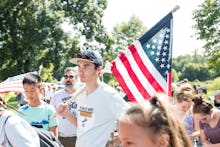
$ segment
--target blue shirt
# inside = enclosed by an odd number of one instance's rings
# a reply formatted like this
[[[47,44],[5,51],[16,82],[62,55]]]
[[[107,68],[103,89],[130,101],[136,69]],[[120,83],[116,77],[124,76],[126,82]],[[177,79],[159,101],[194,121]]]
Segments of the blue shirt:
[[[44,102],[42,102],[39,106],[33,107],[32,108],[29,104],[23,105],[25,106],[20,107],[18,111],[22,113],[23,114],[18,114],[30,124],[37,127],[45,130],[49,130],[49,128],[53,127],[58,125],[58,121],[57,117],[55,117],[51,119],[49,119],[52,114],[55,113],[55,108],[51,105],[48,104]]]

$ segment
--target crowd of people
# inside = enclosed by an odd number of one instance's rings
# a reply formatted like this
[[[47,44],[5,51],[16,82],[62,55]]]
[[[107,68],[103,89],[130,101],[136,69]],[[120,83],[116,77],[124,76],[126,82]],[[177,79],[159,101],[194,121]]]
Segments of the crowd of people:
[[[173,85],[172,101],[164,94],[158,93],[142,103],[130,103],[128,98],[120,86],[112,87],[99,80],[102,74],[102,56],[96,51],[92,50],[88,50],[77,54],[78,55],[74,58],[69,61],[79,68],[67,67],[64,71],[63,75],[64,79],[64,88],[59,90],[53,85],[49,85],[46,91],[43,83],[39,75],[32,73],[25,76],[23,80],[24,94],[16,99],[26,103],[19,103],[19,108],[16,113],[6,109],[6,104],[2,98],[0,100],[0,146],[22,146],[39,147],[39,138],[32,128],[35,127],[50,131],[60,140],[64,147],[129,147],[143,147],[147,146],[156,147],[187,147],[196,146],[211,147],[220,146],[220,90],[215,91],[214,97],[208,96],[206,87],[193,85],[186,79],[177,85]],[[77,86],[78,78],[83,83],[82,87]],[[77,93],[77,98],[73,98]],[[14,114],[8,118],[9,114]],[[78,93],[81,88],[82,92]]]

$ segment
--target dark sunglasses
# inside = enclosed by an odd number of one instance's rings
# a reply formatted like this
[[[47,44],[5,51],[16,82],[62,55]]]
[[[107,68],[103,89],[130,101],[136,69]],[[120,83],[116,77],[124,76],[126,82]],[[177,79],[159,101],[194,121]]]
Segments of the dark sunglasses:
[[[76,77],[72,75],[69,75],[71,76],[66,75],[64,75],[65,80],[66,79],[70,78],[68,79],[72,79]]]

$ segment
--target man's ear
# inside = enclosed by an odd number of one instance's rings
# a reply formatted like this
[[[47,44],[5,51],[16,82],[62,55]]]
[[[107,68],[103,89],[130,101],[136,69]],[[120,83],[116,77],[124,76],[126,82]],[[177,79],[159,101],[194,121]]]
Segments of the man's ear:
[[[161,147],[165,147],[169,146],[170,136],[166,133],[164,133],[160,136],[159,141],[159,146]]]
[[[100,67],[97,67],[98,75],[100,76],[102,72],[102,68],[103,70],[102,66],[98,66]]]

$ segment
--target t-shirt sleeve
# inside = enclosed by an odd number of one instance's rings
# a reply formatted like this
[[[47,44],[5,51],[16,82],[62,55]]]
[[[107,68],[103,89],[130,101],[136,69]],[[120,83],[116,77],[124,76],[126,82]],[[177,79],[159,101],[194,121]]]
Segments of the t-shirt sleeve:
[[[127,110],[130,106],[120,95],[120,94],[116,92],[111,92],[113,93],[106,93],[105,98],[106,96],[106,105],[109,105],[110,110],[113,114],[116,119],[118,119],[121,115],[121,114]]]

